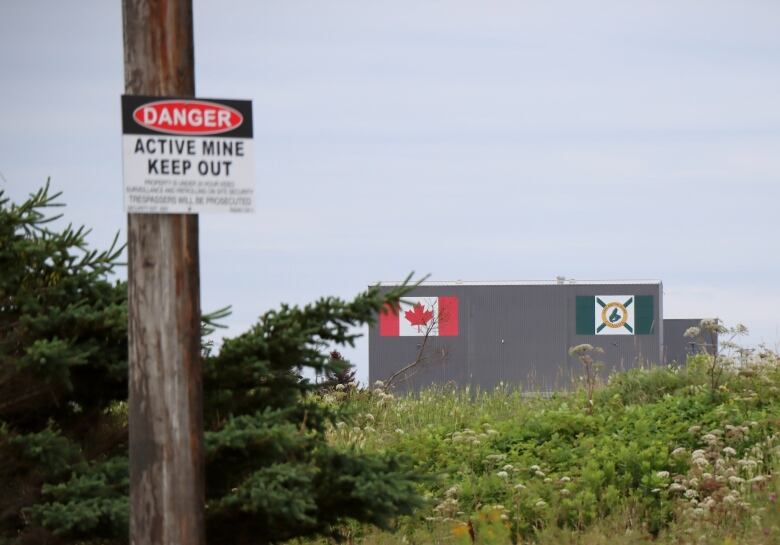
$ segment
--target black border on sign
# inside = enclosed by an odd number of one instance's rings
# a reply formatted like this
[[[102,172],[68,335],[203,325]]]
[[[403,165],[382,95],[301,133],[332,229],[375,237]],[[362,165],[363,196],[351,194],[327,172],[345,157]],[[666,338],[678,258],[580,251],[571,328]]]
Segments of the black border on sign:
[[[122,117],[122,134],[162,135],[183,138],[192,137],[198,137],[253,138],[252,102],[247,100],[218,99],[195,97],[159,96],[121,95]],[[165,100],[189,100],[212,103],[233,108],[243,115],[243,121],[240,126],[230,131],[216,134],[173,134],[148,128],[137,123],[133,118],[133,112],[142,105]]]

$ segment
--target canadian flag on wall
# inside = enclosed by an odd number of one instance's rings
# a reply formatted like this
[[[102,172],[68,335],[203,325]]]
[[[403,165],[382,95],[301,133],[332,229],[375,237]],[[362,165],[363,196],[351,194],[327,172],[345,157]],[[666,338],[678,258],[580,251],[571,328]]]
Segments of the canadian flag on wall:
[[[458,336],[458,298],[450,296],[440,297],[405,297],[401,300],[399,309],[387,306],[380,312],[379,323],[380,336],[441,336]]]

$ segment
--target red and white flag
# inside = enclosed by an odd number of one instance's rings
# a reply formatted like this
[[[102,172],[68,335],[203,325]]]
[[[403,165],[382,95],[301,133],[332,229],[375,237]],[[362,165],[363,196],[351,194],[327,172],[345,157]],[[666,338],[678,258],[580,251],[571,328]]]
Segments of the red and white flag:
[[[385,307],[380,313],[379,326],[380,336],[454,336],[458,336],[458,297],[404,297],[400,303],[400,308]]]

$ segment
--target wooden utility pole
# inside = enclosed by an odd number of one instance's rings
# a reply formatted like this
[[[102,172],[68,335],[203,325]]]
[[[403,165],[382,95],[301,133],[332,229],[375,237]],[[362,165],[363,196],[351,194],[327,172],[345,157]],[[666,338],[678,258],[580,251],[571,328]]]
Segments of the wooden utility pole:
[[[129,381],[130,537],[132,545],[204,545],[204,474],[199,280],[198,215],[170,214],[128,214]],[[194,62],[191,0],[123,0],[125,93],[131,95],[170,96],[194,96]]]

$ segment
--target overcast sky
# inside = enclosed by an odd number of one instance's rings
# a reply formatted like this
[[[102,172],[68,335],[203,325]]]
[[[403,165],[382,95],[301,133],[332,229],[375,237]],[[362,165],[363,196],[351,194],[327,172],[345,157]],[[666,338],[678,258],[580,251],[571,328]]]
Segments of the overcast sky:
[[[233,304],[229,335],[243,331],[263,312],[283,302],[304,303],[326,294],[350,297],[376,280],[398,280],[411,271],[430,273],[433,280],[589,279],[662,279],[665,317],[720,316],[729,323],[744,322],[752,331],[750,343],[780,342],[780,209],[780,3],[775,0],[509,1],[216,1],[194,1],[196,82],[198,96],[254,100],[256,169],[256,214],[200,216],[203,310]],[[122,207],[120,96],[123,91],[121,1],[19,1],[0,4],[0,187],[18,200],[51,177],[54,189],[63,191],[68,220],[92,226],[94,246],[105,246],[118,230],[124,239],[126,219]],[[368,375],[366,342],[349,352],[364,381]]]

